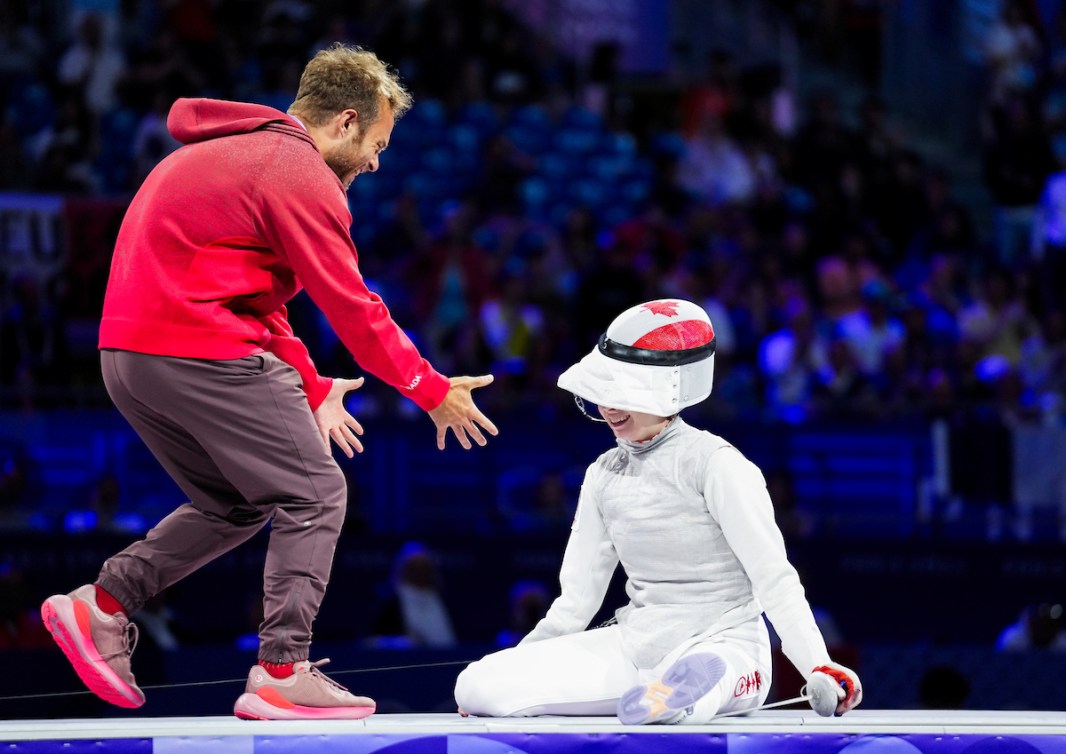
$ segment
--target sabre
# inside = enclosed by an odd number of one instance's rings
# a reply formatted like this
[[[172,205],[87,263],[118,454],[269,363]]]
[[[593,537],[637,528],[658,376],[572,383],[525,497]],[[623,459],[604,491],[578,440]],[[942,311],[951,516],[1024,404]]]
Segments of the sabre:
[[[711,719],[715,719],[723,717],[741,715],[774,708],[787,706],[802,702],[810,702],[811,706],[820,716],[829,717],[835,714],[837,705],[841,698],[837,692],[840,688],[831,677],[822,673],[814,673],[807,685],[802,688],[798,696],[788,699],[762,705],[750,710],[740,710],[725,712],[714,715]]]

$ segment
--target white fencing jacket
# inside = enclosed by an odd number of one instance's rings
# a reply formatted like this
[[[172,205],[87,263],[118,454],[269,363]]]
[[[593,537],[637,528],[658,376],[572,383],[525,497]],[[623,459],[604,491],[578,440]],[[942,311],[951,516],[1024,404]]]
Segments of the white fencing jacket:
[[[561,594],[522,643],[583,631],[600,608],[618,562],[624,567],[629,603],[616,612],[624,646],[637,669],[655,668],[670,652],[689,640],[713,637],[716,632],[759,618],[764,610],[781,639],[783,651],[804,677],[830,659],[794,567],[789,563],[762,472],[724,439],[675,419],[654,439],[641,444],[618,440],[618,446],[600,456],[586,472],[560,574]]]

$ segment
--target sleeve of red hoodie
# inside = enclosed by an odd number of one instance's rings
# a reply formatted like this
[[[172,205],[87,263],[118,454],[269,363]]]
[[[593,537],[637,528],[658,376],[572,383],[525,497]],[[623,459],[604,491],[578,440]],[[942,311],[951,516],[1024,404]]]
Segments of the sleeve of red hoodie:
[[[357,253],[349,231],[352,221],[344,191],[336,177],[315,152],[310,159],[269,160],[259,183],[263,188],[259,197],[263,233],[271,248],[285,259],[314,302],[320,307],[338,336],[360,366],[397,389],[427,412],[440,405],[449,389],[449,380],[434,369],[395,322],[382,300],[367,288],[357,266]]]
[[[265,349],[296,369],[303,381],[303,388],[312,411],[316,410],[324,400],[332,387],[332,379],[319,376],[309,352],[304,343],[296,337],[287,319],[287,309],[283,306],[278,310],[260,319],[270,332],[270,339],[265,346]]]

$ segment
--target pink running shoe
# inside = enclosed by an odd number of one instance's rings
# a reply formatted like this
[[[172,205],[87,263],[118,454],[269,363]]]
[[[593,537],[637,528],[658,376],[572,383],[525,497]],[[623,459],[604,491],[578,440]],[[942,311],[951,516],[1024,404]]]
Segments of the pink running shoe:
[[[295,663],[293,675],[283,679],[274,678],[262,665],[253,666],[249,674],[245,692],[235,702],[234,713],[238,718],[260,720],[361,719],[370,716],[376,710],[376,703],[367,697],[355,696],[320,672],[317,668],[330,660],[324,659],[314,663],[303,661]]]
[[[104,700],[123,708],[138,708],[144,704],[145,696],[137,685],[130,666],[130,659],[137,642],[137,627],[123,614],[107,614],[98,607],[94,585],[85,585],[66,595],[53,595],[42,604],[41,613],[45,626],[73,666],[79,677],[91,691]]]

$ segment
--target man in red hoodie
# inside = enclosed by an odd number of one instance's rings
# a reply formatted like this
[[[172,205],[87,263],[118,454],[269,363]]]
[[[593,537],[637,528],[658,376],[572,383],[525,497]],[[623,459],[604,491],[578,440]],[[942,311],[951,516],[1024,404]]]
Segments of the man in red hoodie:
[[[345,510],[346,481],[329,448],[330,437],[349,457],[361,450],[361,426],[344,408],[343,397],[363,381],[321,378],[287,321],[285,303],[304,287],[361,366],[399,390],[431,415],[442,450],[449,429],[465,449],[498,431],[473,403],[470,392],[491,382],[492,376],[446,378],[423,358],[360,276],[345,191],[357,175],[377,169],[395,122],[412,103],[396,76],[371,52],[338,44],[317,54],[306,66],[288,114],[260,105],[197,99],[177,100],[168,116],[169,131],[185,145],[155,167],[133,199],[117,238],[99,336],[104,380],[113,401],[189,499],[138,542],[106,561],[95,583],[48,599],[41,608],[45,623],[85,684],[103,699],[123,707],[138,708],[145,700],[129,667],[137,629],[128,619],[152,597],[271,524],[264,578],[264,620],[260,627],[260,656],[235,707],[236,716],[257,719],[358,719],[374,712],[374,701],[347,693],[308,661],[312,624],[324,595]]]

